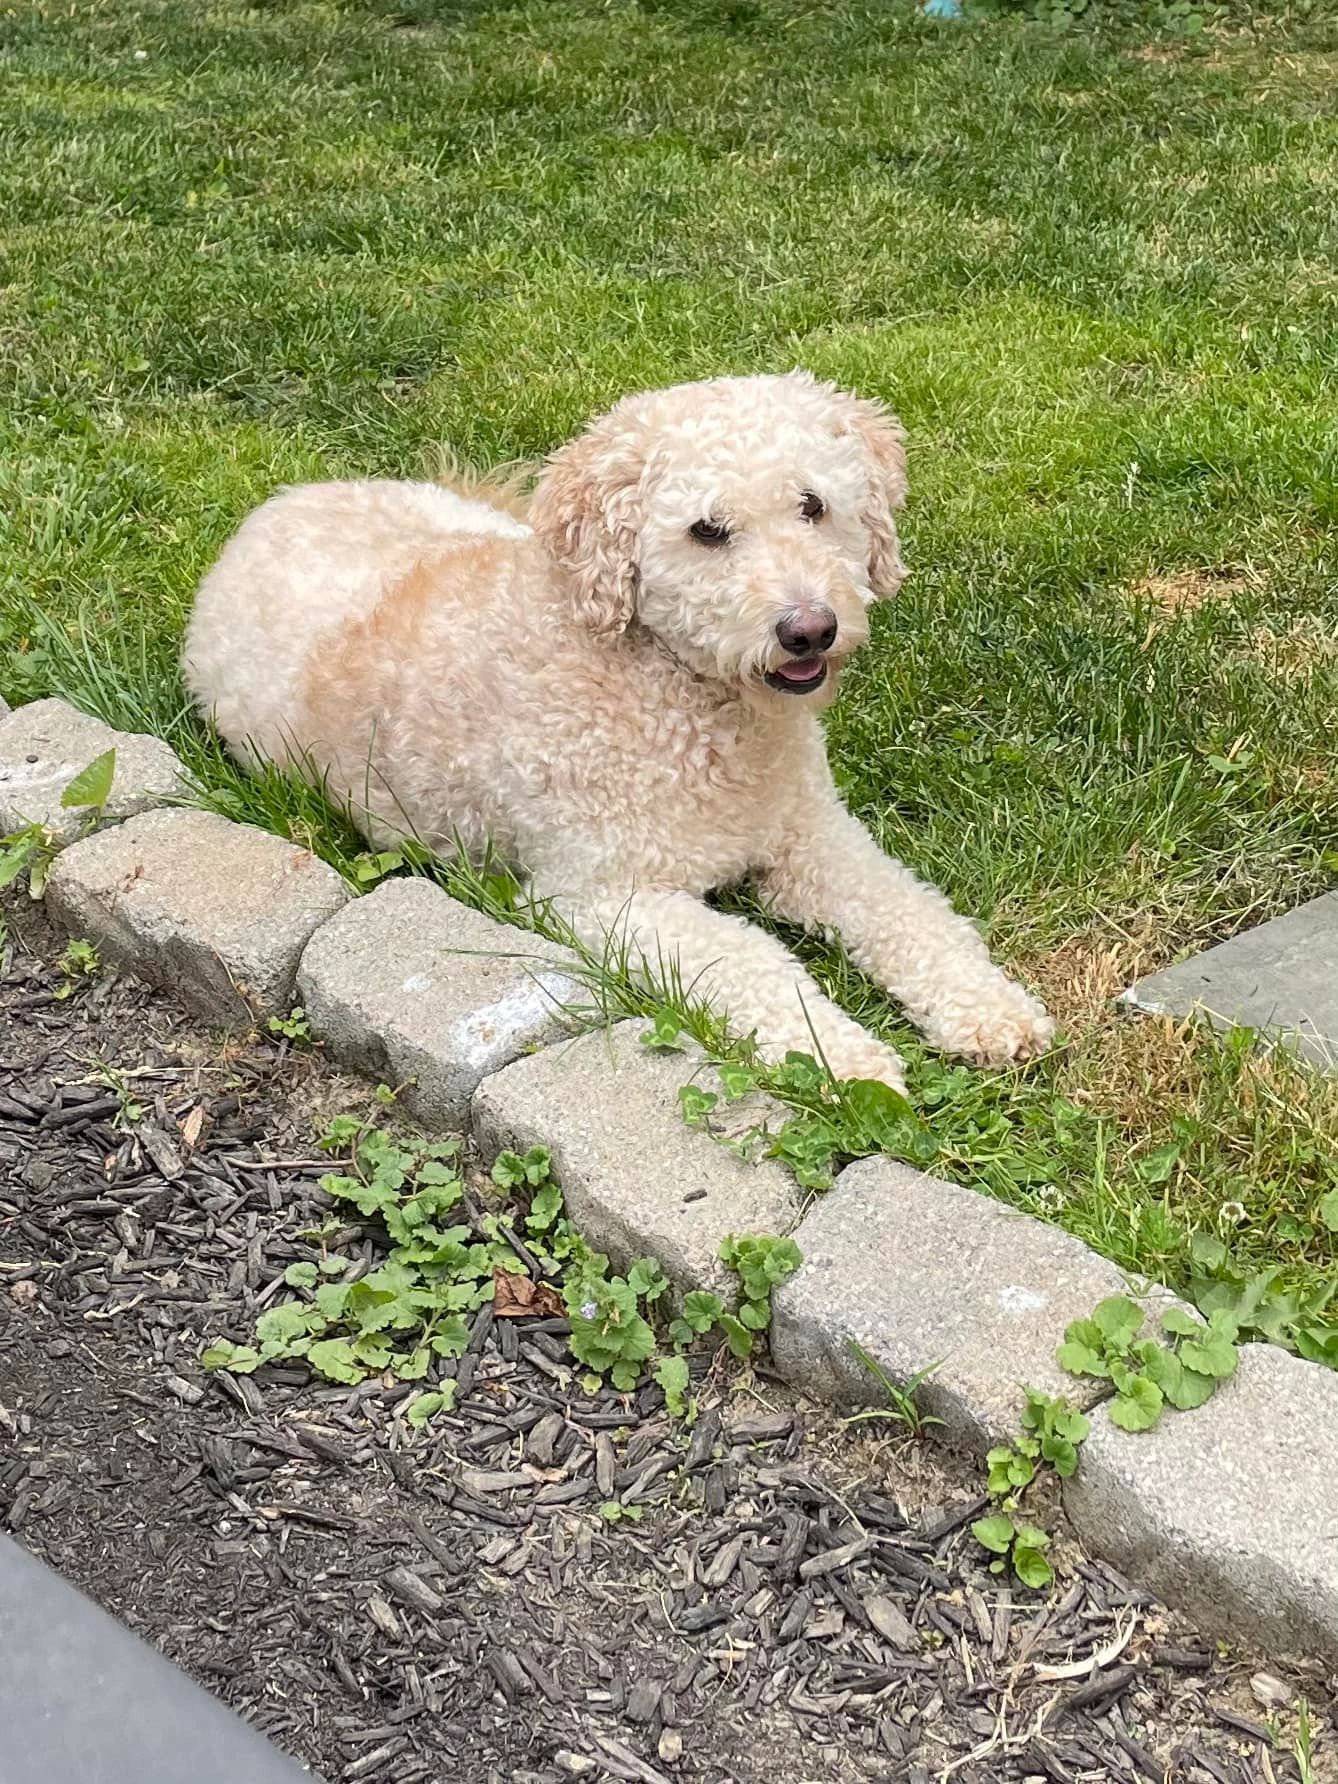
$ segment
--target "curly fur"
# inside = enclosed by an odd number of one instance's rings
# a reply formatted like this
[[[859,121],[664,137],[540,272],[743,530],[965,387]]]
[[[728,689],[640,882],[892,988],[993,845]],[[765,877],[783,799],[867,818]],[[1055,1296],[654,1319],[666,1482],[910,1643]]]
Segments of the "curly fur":
[[[1047,1045],[1053,1027],[1038,1002],[993,966],[974,926],[877,846],[841,804],[826,761],[818,710],[832,698],[845,659],[866,639],[869,604],[894,594],[904,576],[894,515],[906,493],[902,431],[880,407],[799,374],[715,380],[627,398],[550,458],[524,517],[475,493],[410,482],[330,483],[283,491],[247,518],[201,586],[185,643],[185,674],[195,698],[242,758],[270,757],[321,777],[377,844],[410,833],[436,848],[498,846],[596,947],[612,933],[654,972],[674,959],[682,978],[774,1057],[819,1045],[838,1075],[903,1083],[898,1056],[825,998],[794,957],[769,933],[703,903],[709,890],[751,875],[777,915],[840,936],[855,963],[896,997],[933,1043],[985,1063],[1024,1058]],[[806,692],[775,628],[826,607],[838,626],[821,686]],[[730,529],[727,543],[703,543],[689,531],[701,519]]]

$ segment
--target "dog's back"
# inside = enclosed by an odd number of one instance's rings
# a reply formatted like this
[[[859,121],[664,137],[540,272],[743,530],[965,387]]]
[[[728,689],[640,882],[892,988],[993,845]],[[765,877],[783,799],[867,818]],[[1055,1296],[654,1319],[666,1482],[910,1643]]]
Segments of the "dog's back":
[[[189,691],[232,749],[245,758],[268,756],[281,761],[324,751],[309,731],[304,697],[314,665],[357,629],[372,623],[385,596],[413,577],[416,568],[450,550],[527,539],[529,530],[513,513],[431,483],[368,481],[313,484],[283,490],[246,518],[200,586],[186,636],[182,665]]]

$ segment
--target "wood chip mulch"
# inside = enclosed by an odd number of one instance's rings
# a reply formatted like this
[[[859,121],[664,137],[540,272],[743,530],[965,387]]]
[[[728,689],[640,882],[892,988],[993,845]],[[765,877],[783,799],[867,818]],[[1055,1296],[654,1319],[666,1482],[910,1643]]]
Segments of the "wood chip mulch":
[[[967,1529],[981,1507],[978,1473],[887,1427],[846,1427],[767,1382],[702,1359],[695,1388],[704,1410],[690,1430],[670,1424],[658,1392],[585,1394],[567,1356],[561,1320],[475,1318],[455,1412],[419,1434],[404,1425],[405,1386],[328,1387],[291,1366],[236,1380],[204,1374],[197,1355],[211,1337],[246,1338],[256,1314],[282,1296],[285,1265],[315,1255],[302,1233],[326,1217],[312,1137],[334,1109],[366,1107],[369,1093],[281,1043],[213,1044],[162,999],[129,983],[103,980],[64,999],[55,942],[36,917],[14,913],[0,992],[0,1523],[332,1783],[554,1784],[581,1777],[645,1784],[811,1784],[890,1779],[1227,1784],[1300,1778],[1291,1750],[1300,1695],[1311,1704],[1315,1779],[1333,1778],[1333,1690],[1316,1666],[1269,1664],[1217,1647],[1061,1538],[1056,1586],[1041,1594],[1000,1583]],[[610,1525],[598,1507],[615,1498],[630,1514]]]

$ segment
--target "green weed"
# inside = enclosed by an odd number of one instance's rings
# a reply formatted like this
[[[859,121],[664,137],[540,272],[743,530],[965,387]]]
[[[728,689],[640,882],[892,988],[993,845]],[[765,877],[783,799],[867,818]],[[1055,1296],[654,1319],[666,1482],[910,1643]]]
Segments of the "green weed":
[[[267,1028],[269,1032],[298,1045],[309,1045],[312,1040],[312,1031],[305,1009],[301,1006],[294,1006],[286,1017],[272,1016],[268,1019]]]
[[[80,987],[97,976],[101,969],[101,962],[95,946],[87,939],[75,938],[68,943],[57,964],[62,977],[54,993],[57,999],[63,1001],[73,996]]]
[[[1159,1422],[1166,1404],[1185,1412],[1201,1407],[1237,1368],[1236,1325],[1230,1315],[1216,1311],[1204,1322],[1179,1306],[1166,1309],[1159,1320],[1162,1337],[1142,1337],[1146,1311],[1127,1296],[1108,1296],[1088,1316],[1070,1323],[1056,1355],[1060,1366],[1073,1375],[1107,1384],[1098,1398],[1109,1400],[1111,1422],[1130,1432],[1150,1430]],[[1020,1435],[1011,1442],[993,1447],[987,1454],[987,1489],[1000,1508],[971,1525],[976,1538],[997,1557],[990,1567],[998,1573],[1011,1564],[1019,1579],[1031,1586],[1048,1584],[1053,1574],[1044,1552],[1049,1540],[1036,1526],[1015,1524],[1014,1515],[1027,1492],[1046,1470],[1061,1480],[1073,1476],[1080,1464],[1080,1448],[1090,1434],[1090,1420],[1065,1399],[1027,1388]]]
[[[931,1364],[911,1375],[904,1385],[896,1383],[854,1339],[848,1341],[848,1349],[857,1361],[871,1376],[883,1395],[884,1405],[859,1411],[843,1421],[848,1425],[870,1421],[887,1421],[903,1427],[913,1435],[919,1436],[932,1427],[941,1425],[944,1421],[921,1410],[916,1398],[919,1389],[939,1365]]]
[[[1297,1731],[1293,1745],[1293,1753],[1298,1769],[1299,1784],[1316,1784],[1316,1774],[1314,1762],[1313,1735],[1308,1701],[1301,1697],[1297,1709]]]
[[[1010,1565],[1020,1581],[1035,1590],[1051,1584],[1053,1571],[1045,1553],[1051,1542],[1049,1534],[1034,1524],[1017,1524],[1007,1512],[999,1512],[975,1521],[971,1528],[978,1541],[997,1558],[989,1565],[992,1572],[1001,1573]]]
[[[1022,1433],[1012,1443],[991,1448],[987,1456],[989,1494],[1004,1501],[1012,1501],[1036,1479],[1038,1469],[1047,1465],[1062,1479],[1076,1472],[1078,1447],[1090,1433],[1090,1421],[1063,1398],[1050,1397],[1029,1388],[1021,1421]]]
[[[1206,1324],[1182,1308],[1170,1307],[1159,1318],[1165,1339],[1140,1337],[1146,1314],[1137,1303],[1122,1295],[1103,1299],[1090,1317],[1070,1323],[1056,1357],[1062,1368],[1075,1375],[1109,1381],[1115,1393],[1110,1405],[1111,1421],[1128,1431],[1150,1430],[1159,1420],[1166,1404],[1183,1411],[1200,1407],[1213,1395],[1219,1382],[1235,1374],[1237,1321],[1221,1308],[1210,1313]]]
[[[468,1194],[460,1168],[458,1140],[398,1140],[377,1124],[339,1115],[320,1138],[321,1149],[344,1156],[345,1169],[321,1177],[323,1192],[383,1232],[388,1250],[376,1267],[360,1274],[348,1259],[327,1249],[328,1228],[317,1229],[321,1256],[288,1265],[283,1281],[298,1297],[275,1304],[258,1318],[252,1344],[217,1339],[201,1355],[205,1367],[249,1374],[269,1362],[302,1358],[324,1378],[353,1385],[373,1375],[433,1384],[409,1404],[410,1424],[419,1425],[454,1404],[453,1366],[468,1344],[468,1316],[495,1297],[508,1276],[527,1277],[527,1286],[559,1292],[570,1320],[570,1353],[599,1387],[606,1377],[620,1392],[632,1392],[651,1367],[673,1416],[687,1416],[690,1379],[683,1351],[718,1328],[736,1356],[746,1357],[769,1323],[771,1291],[799,1266],[799,1251],[792,1241],[764,1236],[733,1236],[723,1243],[720,1256],[739,1278],[741,1295],[736,1317],[715,1293],[690,1292],[668,1330],[672,1350],[663,1353],[650,1317],[671,1286],[655,1260],[640,1259],[622,1276],[611,1274],[607,1257],[592,1250],[569,1223],[545,1148],[500,1153],[493,1166],[492,1183],[510,1199],[505,1207],[484,1208]]]
[[[44,891],[47,872],[55,851],[55,840],[50,830],[40,823],[30,823],[0,839],[0,892],[26,873],[31,897],[40,900]],[[94,828],[110,794],[115,774],[115,752],[114,748],[102,754],[72,778],[62,792],[60,803],[63,809],[84,811],[86,815],[85,829]]]

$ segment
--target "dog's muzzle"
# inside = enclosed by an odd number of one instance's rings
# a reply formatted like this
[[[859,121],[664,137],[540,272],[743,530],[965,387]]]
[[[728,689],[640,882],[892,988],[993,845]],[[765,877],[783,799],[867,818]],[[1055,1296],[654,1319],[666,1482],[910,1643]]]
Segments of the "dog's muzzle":
[[[769,686],[780,691],[796,694],[812,693],[823,686],[828,676],[827,654],[837,640],[838,624],[835,614],[825,604],[789,611],[776,623],[775,632],[777,640],[791,658],[765,674],[764,679]]]

